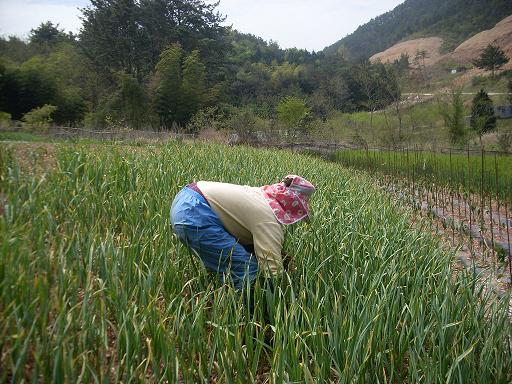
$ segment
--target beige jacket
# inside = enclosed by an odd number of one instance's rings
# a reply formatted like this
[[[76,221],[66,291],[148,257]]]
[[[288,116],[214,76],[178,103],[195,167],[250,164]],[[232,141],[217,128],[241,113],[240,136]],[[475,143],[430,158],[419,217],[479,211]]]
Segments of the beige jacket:
[[[262,192],[259,188],[239,185],[205,181],[201,181],[196,184],[209,203],[213,211],[217,213],[226,230],[237,239],[241,245],[253,245],[258,262],[260,271],[267,277],[274,276],[282,273],[283,267],[281,254],[284,238],[282,225],[276,219]]]

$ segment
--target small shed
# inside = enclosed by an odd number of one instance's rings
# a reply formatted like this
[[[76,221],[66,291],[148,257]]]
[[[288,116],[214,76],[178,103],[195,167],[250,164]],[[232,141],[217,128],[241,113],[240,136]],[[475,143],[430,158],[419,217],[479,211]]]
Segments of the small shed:
[[[505,119],[512,118],[512,105],[500,105],[502,106],[498,106],[494,107],[494,111],[495,115],[498,119]]]
[[[462,73],[467,71],[467,68],[463,66],[459,66],[451,69],[451,74],[453,74]]]

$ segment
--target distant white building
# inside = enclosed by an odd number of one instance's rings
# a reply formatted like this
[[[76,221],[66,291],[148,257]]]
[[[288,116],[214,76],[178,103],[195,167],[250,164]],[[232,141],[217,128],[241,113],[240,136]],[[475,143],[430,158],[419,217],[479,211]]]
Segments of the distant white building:
[[[451,74],[455,74],[465,72],[467,71],[467,68],[463,66],[461,66],[451,69]]]

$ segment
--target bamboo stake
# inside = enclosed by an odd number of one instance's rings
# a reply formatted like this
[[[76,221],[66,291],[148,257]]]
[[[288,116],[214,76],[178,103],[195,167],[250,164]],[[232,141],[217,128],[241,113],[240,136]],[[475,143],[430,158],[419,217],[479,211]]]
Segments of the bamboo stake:
[[[476,263],[475,258],[473,253],[472,230],[472,213],[471,204],[469,207],[469,236],[470,240],[469,243],[470,255],[472,263],[473,269],[473,276],[475,279],[476,273]],[[468,184],[469,198],[470,200],[471,192],[470,194],[471,188],[471,176],[470,159],[470,155],[469,146],[468,144],[467,155],[468,178]],[[473,287],[474,289],[474,284]]]
[[[505,212],[506,218],[505,216],[506,222],[507,239],[508,245],[508,259],[509,269],[510,285],[512,285],[512,258],[511,249],[510,234],[508,208],[508,201],[506,197],[504,202],[505,206]],[[510,191],[510,187],[506,188]]]
[[[495,164],[495,178],[496,198],[497,205],[498,225],[499,233],[501,236],[502,229],[500,211],[500,202],[499,193],[498,178],[499,180],[498,173],[498,168],[497,155],[495,152],[494,156]]]

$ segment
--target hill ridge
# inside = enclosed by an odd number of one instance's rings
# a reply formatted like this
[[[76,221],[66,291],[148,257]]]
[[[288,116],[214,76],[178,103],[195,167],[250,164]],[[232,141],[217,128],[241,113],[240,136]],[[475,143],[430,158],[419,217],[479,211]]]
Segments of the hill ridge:
[[[334,54],[339,53],[351,61],[357,61],[367,59],[373,55],[387,49],[400,42],[417,38],[438,37],[444,39],[441,48],[445,53],[453,50],[464,41],[478,33],[493,27],[506,16],[512,14],[512,0],[490,0],[483,2],[479,0],[407,0],[392,10],[383,14],[360,26],[351,34],[325,48],[323,52],[327,54]]]
[[[408,54],[411,60],[418,50],[424,50],[429,54],[424,63],[427,67],[435,65],[441,62],[453,62],[459,65],[466,65],[471,63],[488,44],[496,44],[502,48],[507,56],[512,58],[512,14],[501,20],[492,28],[480,32],[474,35],[457,46],[455,50],[446,54],[441,54],[440,49],[442,45],[443,39],[439,37],[418,38],[400,42],[379,53],[374,54],[369,60],[372,61],[392,62],[397,59],[403,54]],[[512,68],[512,61],[504,65],[504,69]]]

